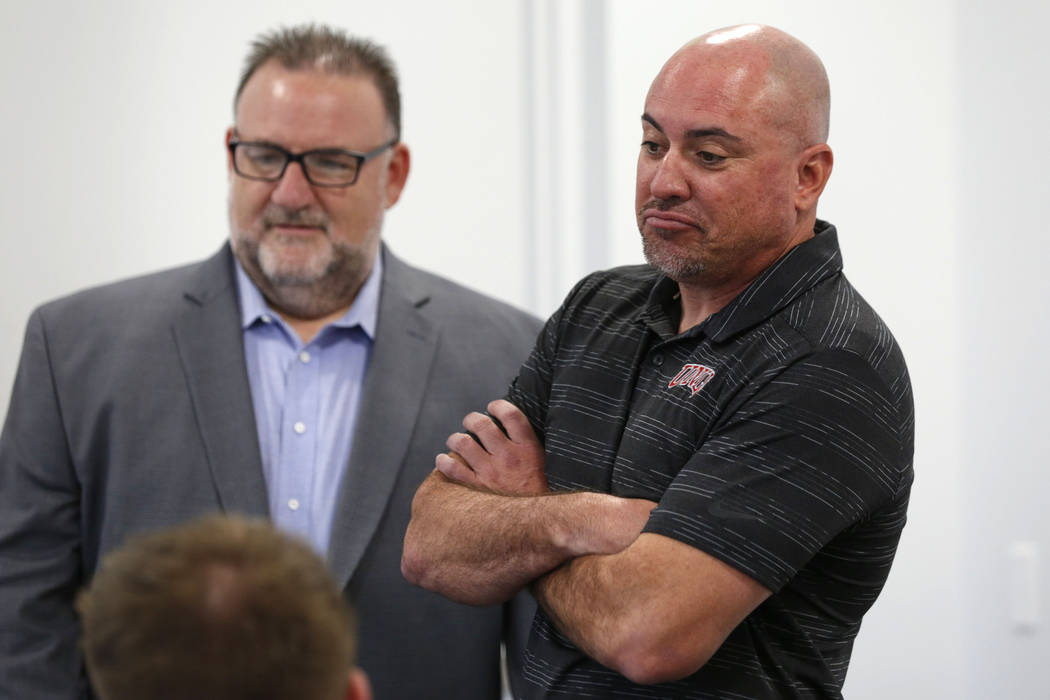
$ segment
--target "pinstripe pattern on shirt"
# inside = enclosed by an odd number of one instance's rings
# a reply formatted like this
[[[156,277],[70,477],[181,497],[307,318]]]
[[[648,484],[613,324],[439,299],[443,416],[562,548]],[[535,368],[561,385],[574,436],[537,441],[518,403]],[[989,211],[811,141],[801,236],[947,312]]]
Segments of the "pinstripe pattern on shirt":
[[[739,626],[710,661],[691,678],[655,687],[636,686],[585,657],[538,614],[525,668],[536,693],[530,696],[731,698],[838,697],[860,620],[885,583],[903,525],[912,474],[913,411],[910,383],[902,354],[885,324],[843,276],[835,227],[818,221],[817,235],[782,257],[727,306],[696,327],[678,335],[677,285],[646,265],[594,273],[579,283],[549,322],[508,397],[526,413],[545,444],[547,477],[553,489],[586,489],[659,501],[644,531],[672,537],[727,562],[773,591],[773,595]],[[714,372],[698,390],[672,380],[691,365]]]

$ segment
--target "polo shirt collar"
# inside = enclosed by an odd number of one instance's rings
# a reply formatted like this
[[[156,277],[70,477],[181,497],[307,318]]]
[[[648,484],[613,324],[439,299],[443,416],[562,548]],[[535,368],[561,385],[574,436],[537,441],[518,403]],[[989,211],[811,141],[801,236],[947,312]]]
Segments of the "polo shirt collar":
[[[746,289],[723,308],[686,333],[702,333],[715,342],[721,342],[764,321],[824,280],[842,272],[842,261],[835,227],[828,222],[817,220],[812,238],[794,247],[757,277]],[[647,308],[642,314],[650,327],[659,332],[664,330],[664,326],[676,328],[680,312],[680,302],[678,284],[661,274],[652,290]]]
[[[351,306],[342,316],[327,325],[348,328],[359,326],[373,342],[377,325],[379,298],[383,266],[382,257],[380,253],[375,258],[372,268],[367,279],[360,289]],[[259,320],[280,319],[280,315],[272,308],[244,270],[239,260],[234,256],[237,286],[240,300],[242,330],[246,330]]]

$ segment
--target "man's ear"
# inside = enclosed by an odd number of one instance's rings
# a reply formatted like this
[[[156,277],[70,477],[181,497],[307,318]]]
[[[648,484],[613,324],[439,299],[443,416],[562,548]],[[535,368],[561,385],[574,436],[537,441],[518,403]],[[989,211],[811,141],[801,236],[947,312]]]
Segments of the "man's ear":
[[[346,700],[372,700],[372,693],[370,683],[365,673],[360,668],[354,668],[349,672],[347,693]]]
[[[387,168],[387,176],[385,198],[385,207],[389,208],[397,202],[406,183],[410,168],[410,153],[408,148],[404,143],[398,142],[394,147]]]
[[[833,154],[828,144],[818,144],[809,147],[803,151],[799,158],[797,174],[797,185],[795,199],[795,206],[797,211],[804,212],[813,210],[830,176],[833,165]]]
[[[226,156],[228,175],[233,175],[233,169],[232,154],[229,148],[229,145],[235,134],[235,126],[230,126],[226,131],[225,136]]]

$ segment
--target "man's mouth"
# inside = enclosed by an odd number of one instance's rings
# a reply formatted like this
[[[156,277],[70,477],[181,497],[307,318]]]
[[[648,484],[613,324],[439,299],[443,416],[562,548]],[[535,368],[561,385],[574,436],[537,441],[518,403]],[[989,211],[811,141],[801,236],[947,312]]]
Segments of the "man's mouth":
[[[662,230],[675,231],[696,230],[701,228],[693,217],[670,210],[661,210],[655,207],[642,209],[641,217],[643,225]]]
[[[323,233],[324,229],[321,225],[286,223],[275,222],[267,224],[267,229],[285,236],[308,236]]]

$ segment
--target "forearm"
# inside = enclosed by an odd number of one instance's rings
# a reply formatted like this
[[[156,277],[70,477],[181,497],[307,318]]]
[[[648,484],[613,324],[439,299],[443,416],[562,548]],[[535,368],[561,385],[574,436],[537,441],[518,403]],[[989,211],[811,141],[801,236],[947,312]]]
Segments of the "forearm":
[[[695,672],[713,655],[731,632],[770,592],[740,572],[698,550],[660,535],[643,534],[629,547],[615,554],[578,557],[533,582],[532,594],[556,627],[587,655],[636,682],[646,684],[680,679]]]
[[[550,494],[535,496],[509,496],[473,489],[453,482],[436,471],[426,479],[413,500],[411,521],[406,534],[401,570],[408,581],[460,602],[482,605],[505,601],[533,580],[571,558],[587,553],[619,551],[635,538],[650,508],[628,500],[597,493]]]
[[[591,555],[574,559],[534,581],[531,590],[537,602],[557,628],[588,656],[605,666],[630,676],[626,663],[629,652],[631,629],[641,631],[643,623],[634,619],[641,611],[642,598],[625,589],[633,586],[633,581],[626,575],[616,584],[623,554]]]

